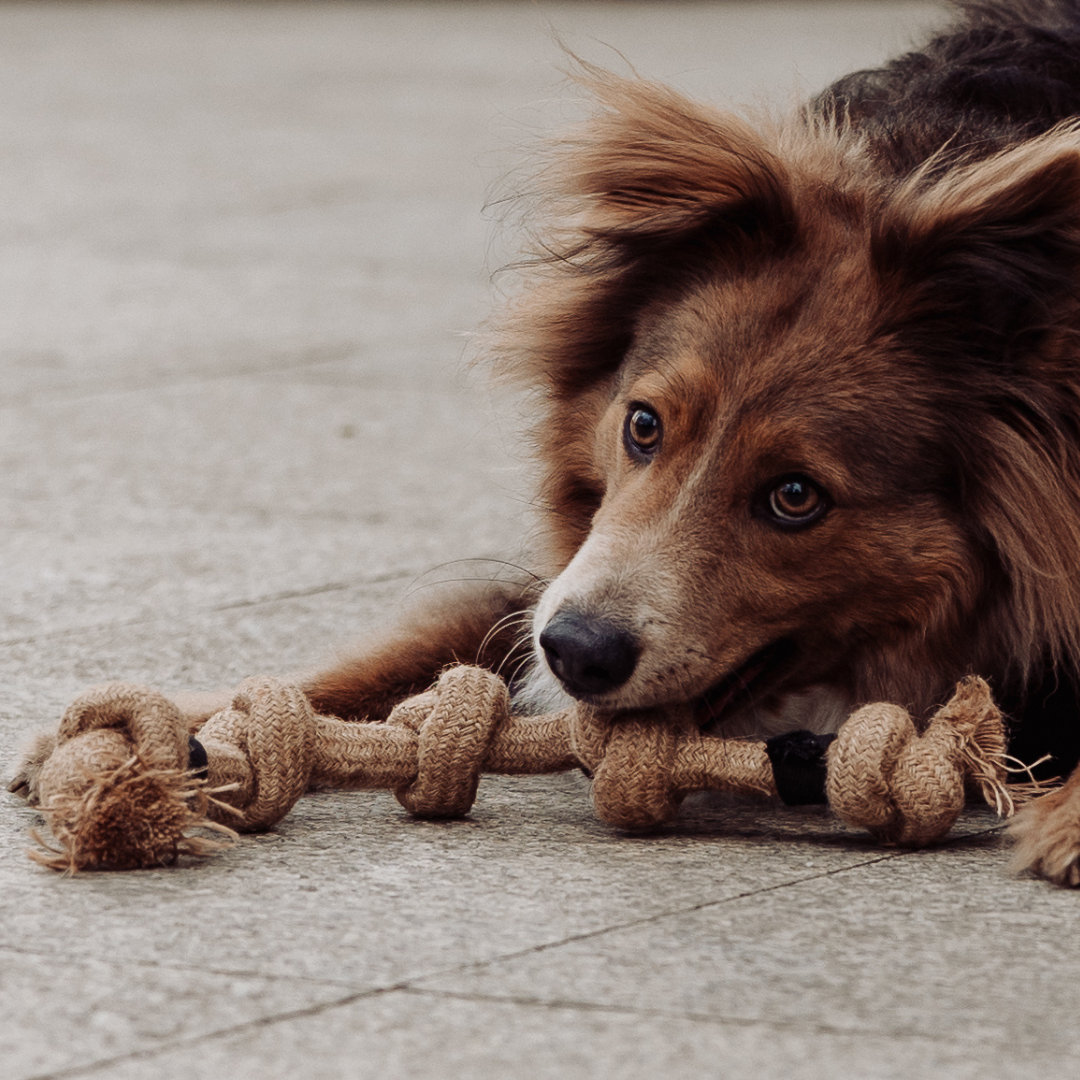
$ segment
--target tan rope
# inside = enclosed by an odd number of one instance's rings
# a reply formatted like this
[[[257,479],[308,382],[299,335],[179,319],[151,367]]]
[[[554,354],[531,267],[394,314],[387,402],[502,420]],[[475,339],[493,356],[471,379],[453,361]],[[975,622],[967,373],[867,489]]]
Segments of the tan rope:
[[[221,791],[221,800],[241,811],[244,831],[264,831],[282,818],[307,789],[313,758],[315,716],[305,696],[296,686],[266,677],[254,677],[241,683],[229,708],[211,716],[199,733],[209,759],[209,785]],[[211,808],[211,815],[220,820],[227,811]]]
[[[896,705],[874,704],[856,711],[843,726],[829,751],[826,790],[830,806],[847,823],[867,828],[881,843],[920,847],[948,833],[964,806],[967,782],[977,785],[987,802],[1004,816],[1012,815],[1015,800],[1005,786],[1007,775],[1006,743],[1001,715],[984,680],[974,677],[961,681],[952,700],[935,714],[925,732],[919,735],[908,713]]]
[[[540,717],[514,717],[503,681],[481,668],[457,667],[445,672],[434,689],[400,703],[385,723],[354,723],[315,715],[298,687],[267,676],[244,680],[229,707],[209,719],[198,734],[209,759],[205,782],[187,773],[187,726],[176,707],[153,691],[120,683],[94,688],[79,698],[63,717],[55,751],[34,772],[31,780],[60,847],[39,860],[67,868],[149,866],[220,844],[192,830],[263,831],[281,819],[308,788],[391,789],[404,807],[420,817],[457,817],[469,812],[482,773],[535,774],[584,767],[593,777],[593,799],[600,818],[615,826],[640,829],[672,819],[687,793],[709,789],[776,794],[771,767],[762,742],[710,737],[652,711],[612,714],[584,706]],[[1002,814],[1013,811],[1006,780],[1002,721],[983,680],[969,679],[920,736],[906,711],[891,705],[870,705],[853,714],[828,752],[828,799],[843,820],[868,829],[884,843],[920,845],[947,833],[963,806],[965,785],[975,785]]]
[[[720,790],[771,795],[777,794],[771,768],[763,743],[703,736],[694,729],[674,725],[657,711],[613,715],[582,706],[572,712],[572,740],[577,757],[594,775],[592,794],[597,814],[610,825],[631,829],[651,827],[673,819],[686,795],[698,790]]]

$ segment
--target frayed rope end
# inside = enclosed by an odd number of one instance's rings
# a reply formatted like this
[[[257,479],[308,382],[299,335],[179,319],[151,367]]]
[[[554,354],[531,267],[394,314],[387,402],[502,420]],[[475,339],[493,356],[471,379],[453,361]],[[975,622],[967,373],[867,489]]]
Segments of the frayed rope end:
[[[54,794],[42,808],[57,844],[50,844],[35,830],[32,834],[43,850],[28,850],[29,857],[43,866],[72,873],[85,869],[127,870],[174,864],[179,855],[206,856],[231,846],[239,838],[236,832],[206,816],[214,800],[203,782],[184,770],[171,768],[145,769],[136,755],[114,769],[96,774],[87,771],[76,793]],[[191,835],[194,830],[212,831],[216,837]]]

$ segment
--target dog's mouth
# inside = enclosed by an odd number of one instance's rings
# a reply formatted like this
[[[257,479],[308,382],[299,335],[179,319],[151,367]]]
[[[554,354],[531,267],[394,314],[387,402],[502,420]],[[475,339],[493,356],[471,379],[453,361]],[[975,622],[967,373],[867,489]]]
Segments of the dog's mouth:
[[[769,644],[751,655],[744,663],[724,677],[693,702],[695,720],[701,727],[722,722],[726,714],[734,705],[743,703],[753,692],[761,689],[766,683],[773,682],[790,660],[795,650],[793,642],[786,639]]]

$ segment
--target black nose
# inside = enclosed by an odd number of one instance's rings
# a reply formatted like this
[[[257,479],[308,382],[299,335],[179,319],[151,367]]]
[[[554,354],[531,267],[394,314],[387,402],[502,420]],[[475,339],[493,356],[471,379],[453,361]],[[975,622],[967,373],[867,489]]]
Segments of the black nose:
[[[606,621],[588,618],[572,609],[557,612],[538,637],[549,665],[568,691],[576,696],[601,694],[613,690],[626,682],[634,670],[640,651],[637,641],[623,629]]]

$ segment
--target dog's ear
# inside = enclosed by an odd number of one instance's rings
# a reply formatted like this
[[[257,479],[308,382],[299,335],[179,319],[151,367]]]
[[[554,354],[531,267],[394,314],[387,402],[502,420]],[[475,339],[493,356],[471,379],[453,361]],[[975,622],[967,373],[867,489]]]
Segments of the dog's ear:
[[[662,291],[674,289],[704,265],[714,271],[781,245],[796,234],[796,222],[791,177],[783,162],[748,124],[732,115],[696,103],[660,84],[623,78],[582,63],[576,78],[596,104],[591,117],[550,143],[533,177],[532,192],[519,197],[525,230],[532,238],[532,254],[516,265],[529,283],[507,307],[489,339],[497,370],[529,386],[548,386],[560,402],[572,399],[616,370],[632,340],[638,312]]]
[[[932,180],[933,164],[907,182],[891,200],[873,229],[872,244],[873,262],[884,283],[884,302],[896,322],[927,327],[943,348],[954,348],[957,342],[987,358],[1007,356],[1010,346],[1059,322],[1063,305],[1074,305],[1080,276],[1080,130],[1063,128],[973,165],[945,172],[941,179]]]
[[[660,84],[623,78],[589,67],[578,79],[600,107],[576,132],[560,140],[554,167],[545,179],[559,206],[557,216],[567,223],[565,251],[573,257],[625,264],[659,248],[674,247],[703,230],[744,240],[789,235],[795,221],[786,167],[749,125],[735,116],[696,103]]]

